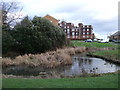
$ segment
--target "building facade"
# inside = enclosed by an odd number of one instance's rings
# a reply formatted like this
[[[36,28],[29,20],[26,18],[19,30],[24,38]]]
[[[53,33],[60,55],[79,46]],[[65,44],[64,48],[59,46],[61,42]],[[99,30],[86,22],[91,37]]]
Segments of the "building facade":
[[[62,21],[62,22],[58,24],[63,30],[66,34],[67,38],[71,40],[80,40],[93,39],[95,38],[95,36],[93,32],[93,28],[92,25],[84,25],[81,23],[78,24],[78,26],[74,26],[74,24],[72,23],[68,23],[64,21]]]
[[[120,40],[120,31],[117,31],[117,32],[113,34],[108,37],[110,41],[111,40]]]
[[[58,20],[55,18],[47,14],[48,15],[44,16],[44,18],[50,21],[53,25],[57,26],[59,21],[60,20]]]
[[[59,20],[47,14],[48,15],[44,16],[44,18],[50,21],[53,25],[61,27],[65,33],[67,38],[71,40],[79,40],[94,39],[95,37],[95,36],[93,32],[93,28],[92,25],[83,25],[82,23],[78,23],[78,26],[74,26],[74,24],[72,23],[68,23],[64,21],[62,21],[59,23],[58,24]]]

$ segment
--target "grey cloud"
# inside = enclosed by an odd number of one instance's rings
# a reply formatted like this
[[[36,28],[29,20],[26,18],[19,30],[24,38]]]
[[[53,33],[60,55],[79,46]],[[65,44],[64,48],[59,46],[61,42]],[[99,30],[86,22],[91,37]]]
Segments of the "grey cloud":
[[[101,21],[93,21],[93,23],[92,23],[94,28],[94,32],[98,33],[99,34],[105,34],[103,35],[111,33],[114,31],[117,31],[117,26],[118,28],[117,23],[117,18],[115,18],[111,20]]]
[[[75,6],[68,6],[70,7],[67,6],[63,7],[62,7],[54,11],[57,13],[76,13],[78,11],[79,7]]]
[[[84,12],[84,13],[71,16],[71,18],[69,19],[76,21],[74,20],[78,20],[84,22],[83,24],[91,24],[93,27],[93,31],[98,34],[102,34],[105,35],[111,32],[119,30],[118,29],[118,23],[117,25],[118,22],[117,17],[114,18],[110,20],[95,20],[93,16],[92,18],[92,14],[91,16],[90,13]]]

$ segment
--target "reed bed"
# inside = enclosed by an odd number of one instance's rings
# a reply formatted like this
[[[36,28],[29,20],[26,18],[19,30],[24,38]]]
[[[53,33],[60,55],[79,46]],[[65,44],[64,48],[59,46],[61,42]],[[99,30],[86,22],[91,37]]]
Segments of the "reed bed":
[[[12,66],[22,65],[23,67],[24,65],[27,66],[33,67],[42,66],[48,68],[52,68],[62,65],[68,65],[72,64],[72,61],[71,56],[77,53],[81,53],[86,51],[86,48],[84,47],[76,47],[74,48],[68,48],[62,49],[58,49],[55,51],[50,51],[45,53],[39,54],[28,54],[28,55],[26,54],[22,56],[18,56],[14,59],[6,58],[2,58],[2,65],[3,67]]]

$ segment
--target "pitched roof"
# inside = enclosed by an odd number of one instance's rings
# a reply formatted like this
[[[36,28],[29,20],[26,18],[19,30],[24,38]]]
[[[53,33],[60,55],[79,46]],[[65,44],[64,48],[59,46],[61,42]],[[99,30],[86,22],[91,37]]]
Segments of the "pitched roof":
[[[111,35],[112,36],[116,36],[120,35],[120,31],[117,31],[117,32]]]
[[[57,19],[53,17],[48,14],[45,16],[43,17],[50,17],[58,21]]]

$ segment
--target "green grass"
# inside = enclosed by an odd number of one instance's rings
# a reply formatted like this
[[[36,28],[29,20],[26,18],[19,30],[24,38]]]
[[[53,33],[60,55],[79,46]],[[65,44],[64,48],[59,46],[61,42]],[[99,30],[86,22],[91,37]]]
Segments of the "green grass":
[[[71,41],[69,46],[79,46],[92,47],[102,48],[105,47],[113,47],[117,48],[117,45],[114,45],[110,43],[105,43],[91,42],[82,42],[75,40],[77,41]]]
[[[98,51],[91,54],[95,55],[100,56],[108,58],[120,60],[120,56],[118,52],[118,50],[107,50],[103,51]]]
[[[89,54],[95,55],[109,59],[116,60],[120,60],[120,56],[118,52],[119,50],[120,52],[120,45],[115,45],[111,43],[105,43],[91,42],[82,42],[75,40],[77,41],[71,41],[70,45],[68,46],[81,46],[90,47],[103,48],[107,47],[118,48],[115,50],[107,50],[97,51],[93,53],[92,52]]]
[[[96,77],[84,77],[70,78],[54,79],[30,79],[14,78],[3,78],[3,81],[2,82],[3,88],[118,88],[118,74],[114,73],[113,74],[109,74]]]

